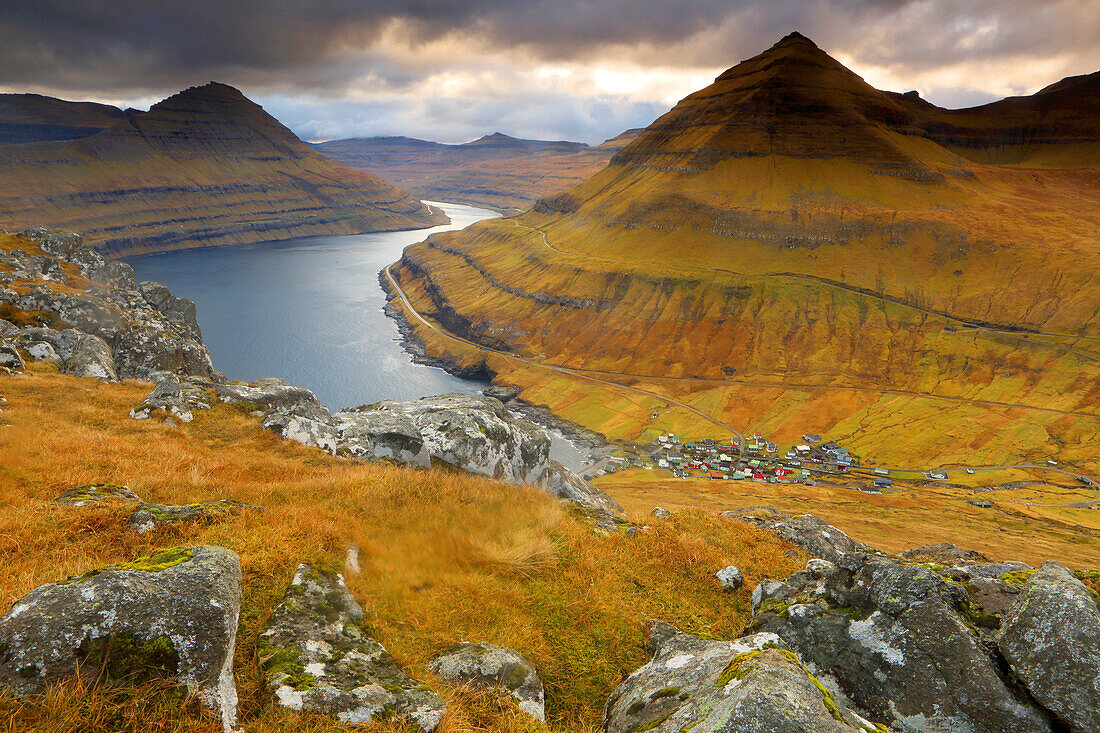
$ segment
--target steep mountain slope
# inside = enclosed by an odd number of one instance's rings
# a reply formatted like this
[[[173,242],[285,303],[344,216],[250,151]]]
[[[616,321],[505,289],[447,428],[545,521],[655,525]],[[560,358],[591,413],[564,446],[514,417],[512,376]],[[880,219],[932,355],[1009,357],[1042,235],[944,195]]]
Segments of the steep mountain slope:
[[[506,210],[526,210],[538,198],[577,184],[606,165],[610,159],[642,131],[629,130],[597,146],[573,142],[516,139],[498,132],[468,143],[451,145],[400,137],[355,138],[315,144],[315,148],[339,163],[374,173],[422,198],[460,202]]]
[[[231,86],[213,83],[179,92],[143,113],[135,113],[96,134],[69,141],[0,145],[0,227],[11,230],[37,224],[66,227],[84,232],[89,242],[112,254],[263,241],[318,234],[375,231],[427,227],[441,222],[444,217],[377,177],[336,164],[303,144],[294,134]]]
[[[602,379],[632,381],[742,429],[761,428],[784,440],[809,432],[839,434],[863,449],[892,451],[893,458],[956,456],[1002,458],[1086,451],[1100,427],[1100,182],[1097,74],[1065,80],[1035,95],[964,110],[941,110],[910,94],[879,92],[797,33],[740,64],[657,120],[595,175],[568,191],[543,198],[519,218],[486,223],[409,248],[392,272],[417,309],[482,345],[530,357],[532,364],[477,352],[418,327],[430,348],[464,362],[486,359],[502,378],[528,387],[527,397],[621,438],[650,437],[669,425],[649,421],[662,403],[539,368],[539,363],[598,370]],[[683,413],[674,427],[704,434],[715,428]]]

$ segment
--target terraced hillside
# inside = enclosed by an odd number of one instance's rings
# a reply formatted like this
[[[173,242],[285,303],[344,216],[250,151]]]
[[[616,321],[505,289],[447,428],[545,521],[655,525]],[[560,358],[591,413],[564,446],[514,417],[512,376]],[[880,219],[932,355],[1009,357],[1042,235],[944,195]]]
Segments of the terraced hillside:
[[[376,174],[422,198],[485,206],[508,212],[527,210],[539,198],[577,184],[606,166],[610,159],[639,134],[641,130],[629,130],[596,146],[572,142],[516,139],[498,132],[468,143],[451,145],[400,137],[383,137],[336,140],[314,145],[316,149],[339,163]]]
[[[661,117],[613,158],[609,166],[572,189],[542,199],[521,217],[487,222],[410,247],[390,272],[412,306],[435,325],[499,354],[456,341],[410,319],[431,351],[465,364],[483,361],[504,381],[524,386],[525,397],[616,438],[643,439],[671,429],[690,435],[715,434],[715,426],[670,399],[743,431],[756,428],[784,442],[807,431],[835,435],[866,454],[899,460],[949,456],[962,462],[1058,456],[1098,468],[1094,452],[1100,416],[1100,73],[1067,79],[1032,95],[965,110],[941,110],[915,95],[878,91],[797,33],[738,65]]]
[[[0,149],[0,227],[9,231],[40,224],[82,231],[89,242],[113,255],[194,247],[267,241],[301,236],[419,228],[442,223],[446,217],[377,177],[336,164],[305,145],[293,133],[231,86],[212,83],[187,89],[153,106],[148,112],[129,112],[26,95],[11,95],[0,104],[0,121],[10,121]]]

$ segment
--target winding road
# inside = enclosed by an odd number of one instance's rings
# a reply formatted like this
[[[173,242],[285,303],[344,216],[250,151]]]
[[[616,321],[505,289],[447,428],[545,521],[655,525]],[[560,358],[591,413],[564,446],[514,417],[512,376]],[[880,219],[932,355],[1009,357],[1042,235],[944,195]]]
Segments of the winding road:
[[[610,377],[717,383],[735,382],[754,386],[814,389],[856,390],[916,396],[924,398],[981,405],[1024,409],[1095,418],[1100,419],[1100,415],[1019,404],[932,395],[924,393],[856,387],[812,385],[799,385],[741,380],[715,380],[687,377],[667,377],[570,368],[528,359],[515,354],[490,348],[447,331],[428,320],[417,311],[392,273],[390,264],[384,268],[383,273],[407,312],[420,323],[432,331],[448,339],[496,356],[560,374],[618,389],[655,398],[689,412],[720,428],[728,431],[737,438],[740,458],[744,458],[744,436],[737,429],[689,405],[659,393],[593,376],[599,374]],[[970,467],[973,471],[1007,470],[1024,468],[1056,472],[1089,481],[1093,488],[1100,488],[1095,479],[1063,469],[1032,464]],[[947,472],[964,470],[969,467],[951,467],[953,468],[915,469],[891,468],[887,470],[922,473],[932,469]],[[1090,502],[1059,505],[1033,504],[1037,506],[1085,506],[1100,502],[1100,498]],[[541,234],[547,247],[562,254],[568,254],[549,246],[544,232],[512,221]],[[1010,502],[1029,505],[1029,502]]]

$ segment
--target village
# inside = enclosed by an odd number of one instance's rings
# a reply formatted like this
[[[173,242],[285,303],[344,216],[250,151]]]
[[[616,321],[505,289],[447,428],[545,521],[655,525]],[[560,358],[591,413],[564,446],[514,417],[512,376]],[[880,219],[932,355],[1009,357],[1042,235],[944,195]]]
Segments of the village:
[[[772,483],[815,485],[818,481],[854,478],[853,472],[870,477],[871,483],[860,488],[870,493],[878,493],[892,488],[893,480],[886,468],[862,468],[860,458],[836,442],[822,440],[820,435],[804,434],[801,441],[785,450],[758,434],[745,438],[743,447],[737,439],[726,443],[710,438],[689,442],[674,434],[662,434],[650,446],[635,445],[615,451],[595,474],[613,473],[632,469],[669,471],[674,478],[685,479],[738,480]],[[929,475],[932,480],[941,477]]]

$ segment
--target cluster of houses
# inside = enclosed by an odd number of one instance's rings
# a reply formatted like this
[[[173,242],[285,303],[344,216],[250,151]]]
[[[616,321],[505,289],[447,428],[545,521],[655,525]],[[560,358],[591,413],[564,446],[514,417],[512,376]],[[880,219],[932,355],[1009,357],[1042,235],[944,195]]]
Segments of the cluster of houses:
[[[669,470],[675,478],[708,478],[718,480],[749,480],[773,483],[799,483],[814,485],[813,476],[817,474],[838,475],[860,466],[860,460],[847,449],[835,442],[823,442],[820,436],[808,434],[802,436],[802,441],[784,452],[774,443],[757,434],[745,439],[743,448],[736,440],[726,444],[710,438],[692,442],[684,442],[675,434],[659,435],[655,444],[632,453],[623,451],[611,457],[605,471],[610,472],[632,467],[653,470]],[[874,489],[888,488],[893,484],[885,469],[874,469]]]

